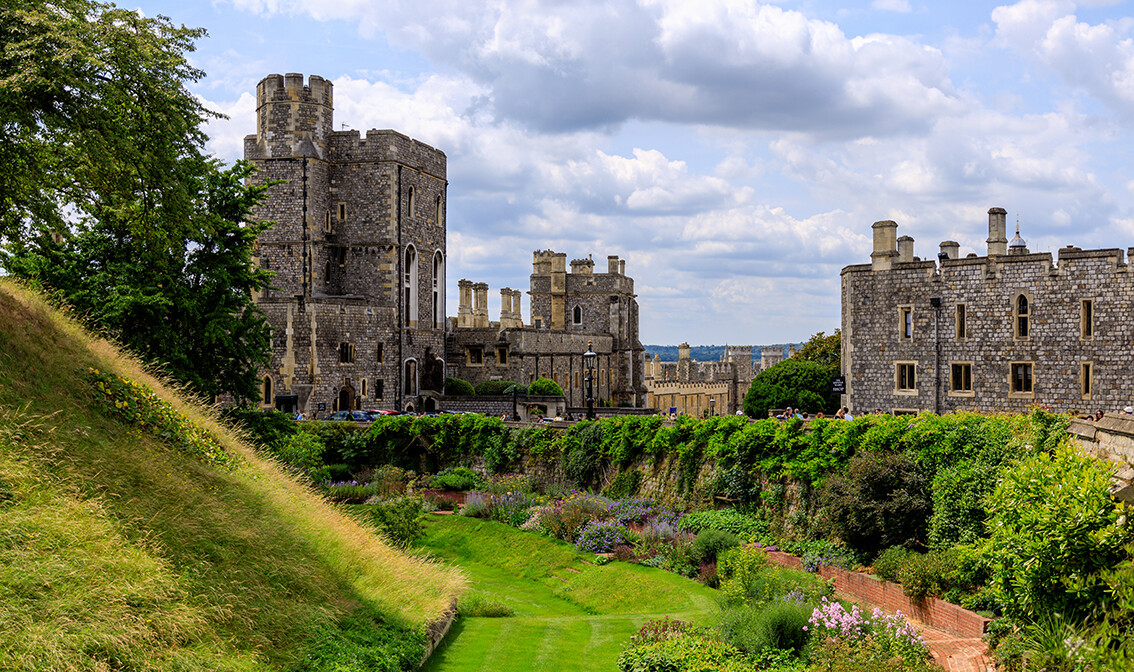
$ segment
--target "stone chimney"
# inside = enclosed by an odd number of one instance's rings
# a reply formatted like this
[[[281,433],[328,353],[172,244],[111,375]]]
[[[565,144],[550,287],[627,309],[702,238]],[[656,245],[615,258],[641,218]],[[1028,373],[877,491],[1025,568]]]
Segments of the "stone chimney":
[[[873,271],[890,270],[894,259],[898,257],[896,238],[897,224],[891,220],[876,221],[872,226],[873,232],[873,250],[871,257]]]
[[[1007,246],[1008,240],[1006,236],[1006,209],[995,207],[988,210],[989,220],[989,235],[986,241],[988,248],[988,256],[1001,255],[1007,254]]]
[[[500,290],[501,298],[501,303],[499,323],[501,329],[507,329],[515,326],[512,305],[512,290],[509,288],[503,288]]]
[[[940,243],[939,249],[941,254],[945,254],[948,259],[955,259],[959,258],[959,243],[952,241],[944,241]]]
[[[474,324],[472,307],[473,283],[465,278],[458,281],[459,295],[459,304],[457,320],[457,328],[472,328]]]
[[[485,283],[475,283],[472,287],[474,296],[473,315],[474,328],[485,328],[489,327],[489,318],[487,304],[487,299],[488,285]]]
[[[522,311],[521,300],[522,292],[519,290],[513,290],[511,298],[512,311],[514,320],[514,326],[518,328],[523,326]]]
[[[625,260],[620,259],[619,262],[619,274],[621,275],[625,275]]]
[[[914,239],[907,235],[897,238],[898,260],[899,263],[908,263],[914,261]]]
[[[618,274],[619,270],[619,261],[617,255],[608,255],[608,273],[613,274]]]

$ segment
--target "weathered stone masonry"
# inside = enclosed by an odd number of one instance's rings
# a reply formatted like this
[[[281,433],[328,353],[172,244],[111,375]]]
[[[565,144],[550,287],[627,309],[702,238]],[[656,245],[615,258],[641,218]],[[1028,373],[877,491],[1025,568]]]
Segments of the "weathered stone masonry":
[[[255,183],[274,182],[254,216],[276,222],[258,241],[258,263],[276,273],[272,288],[255,297],[273,329],[271,365],[262,373],[263,405],[324,415],[338,408],[429,408],[443,391],[446,158],[444,153],[391,130],[369,130],[364,138],[356,131],[333,131],[333,84],[313,74],[306,84],[301,74],[266,76],[257,87],[257,133],[245,138],[245,158],[256,166]]]
[[[1132,403],[1131,377],[1134,372],[1134,281],[1121,249],[1083,250],[1070,246],[1059,251],[1057,264],[1050,253],[1031,254],[1018,233],[1011,243],[1007,243],[1004,209],[989,210],[988,255],[959,258],[957,242],[941,242],[937,262],[914,258],[912,237],[896,238],[897,224],[891,221],[875,222],[872,264],[847,266],[842,272],[842,363],[848,386],[844,401],[855,411],[979,410],[1021,412],[1032,404],[1051,405],[1056,411],[1101,409],[1112,412]]]

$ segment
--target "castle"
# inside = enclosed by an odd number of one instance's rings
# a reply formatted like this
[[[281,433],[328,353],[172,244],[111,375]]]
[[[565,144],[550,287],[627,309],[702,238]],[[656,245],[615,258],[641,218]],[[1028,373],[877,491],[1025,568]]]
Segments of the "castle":
[[[1018,231],[1010,243],[1006,237],[1006,210],[992,207],[988,213],[987,255],[960,258],[958,242],[942,241],[936,259],[922,260],[913,255],[913,238],[898,235],[895,221],[874,222],[871,263],[847,266],[841,273],[842,331],[842,369],[847,383],[844,403],[859,412],[880,408],[892,412],[971,410],[1021,412],[1034,403],[1060,410],[1113,411],[1131,404],[1130,374],[1134,372],[1134,282],[1126,257],[1134,248],[1085,250],[1070,246],[1059,250],[1057,260],[1049,253],[1031,253]]]
[[[306,85],[300,73],[265,77],[257,86],[257,133],[245,137],[244,157],[257,168],[253,181],[272,184],[254,216],[276,223],[259,237],[257,263],[276,274],[272,287],[255,298],[272,328],[272,359],[262,378],[262,405],[323,416],[334,410],[374,406],[421,409],[434,407],[444,387],[446,157],[444,153],[393,131],[334,131],[332,83],[312,74]]]
[[[649,406],[665,414],[673,413],[704,417],[710,415],[731,415],[742,409],[744,397],[756,372],[752,365],[752,346],[728,346],[720,362],[701,362],[690,359],[690,347],[688,343],[678,345],[678,362],[662,362],[657,355],[646,363],[646,386],[649,393]],[[769,348],[766,357],[778,361],[782,360],[782,350]]]
[[[257,168],[252,180],[270,186],[253,216],[276,223],[258,238],[256,263],[274,272],[273,287],[254,297],[272,329],[272,356],[261,376],[261,406],[326,418],[334,410],[369,408],[427,411],[440,408],[447,374],[477,382],[494,378],[525,383],[540,377],[554,378],[568,394],[568,404],[584,406],[580,372],[582,355],[591,341],[598,356],[594,396],[615,405],[638,406],[644,404],[643,350],[638,338],[638,308],[624,260],[609,256],[607,273],[595,273],[591,258],[574,260],[566,273],[565,254],[537,250],[531,280],[531,325],[522,324],[520,291],[505,288],[500,322],[488,322],[486,285],[461,280],[458,317],[446,318],[446,154],[391,130],[333,131],[333,84],[316,75],[273,74],[257,85],[257,133],[245,137],[245,158]]]
[[[609,255],[606,272],[595,272],[592,258],[573,259],[567,271],[566,254],[548,250],[533,252],[533,271],[530,277],[530,325],[524,326],[520,309],[521,291],[502,288],[500,322],[490,322],[487,309],[488,285],[462,280],[458,283],[460,304],[447,341],[449,375],[475,384],[489,380],[505,380],[527,384],[540,377],[551,378],[565,391],[568,407],[583,408],[586,404],[585,377],[581,356],[589,347],[597,354],[593,385],[593,398],[621,407],[644,407],[647,395],[643,380],[644,350],[638,336],[638,307],[632,278],[625,274],[625,260]]]

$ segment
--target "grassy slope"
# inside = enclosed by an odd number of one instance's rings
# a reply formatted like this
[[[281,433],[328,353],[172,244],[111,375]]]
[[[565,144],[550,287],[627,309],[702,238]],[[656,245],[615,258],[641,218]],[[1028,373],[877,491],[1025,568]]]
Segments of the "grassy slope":
[[[623,643],[647,620],[666,616],[706,623],[716,614],[715,591],[673,574],[641,566],[618,562],[599,567],[586,562],[594,556],[577,553],[574,547],[497,523],[454,516],[430,518],[424,546],[441,557],[456,562],[469,574],[472,591],[511,606],[516,615],[508,618],[461,618],[426,666],[427,672],[612,671]]]
[[[325,639],[345,617],[414,630],[439,616],[463,588],[464,579],[456,570],[409,557],[390,548],[348,516],[326,504],[257,456],[203,411],[181,399],[103,341],[93,339],[31,294],[0,280],[0,669],[283,669],[296,666],[305,657],[312,634]],[[80,377],[89,366],[127,376],[150,387],[179,411],[210,430],[245,461],[237,471],[218,470],[166,449],[162,444],[103,416],[94,406]]]

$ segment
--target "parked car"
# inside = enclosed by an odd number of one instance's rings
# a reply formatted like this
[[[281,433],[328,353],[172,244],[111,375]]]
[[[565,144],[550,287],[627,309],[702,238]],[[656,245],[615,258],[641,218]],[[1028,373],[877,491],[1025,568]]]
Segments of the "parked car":
[[[345,410],[332,413],[328,420],[335,421],[345,421],[368,422],[372,422],[372,417],[367,411],[353,410]]]

